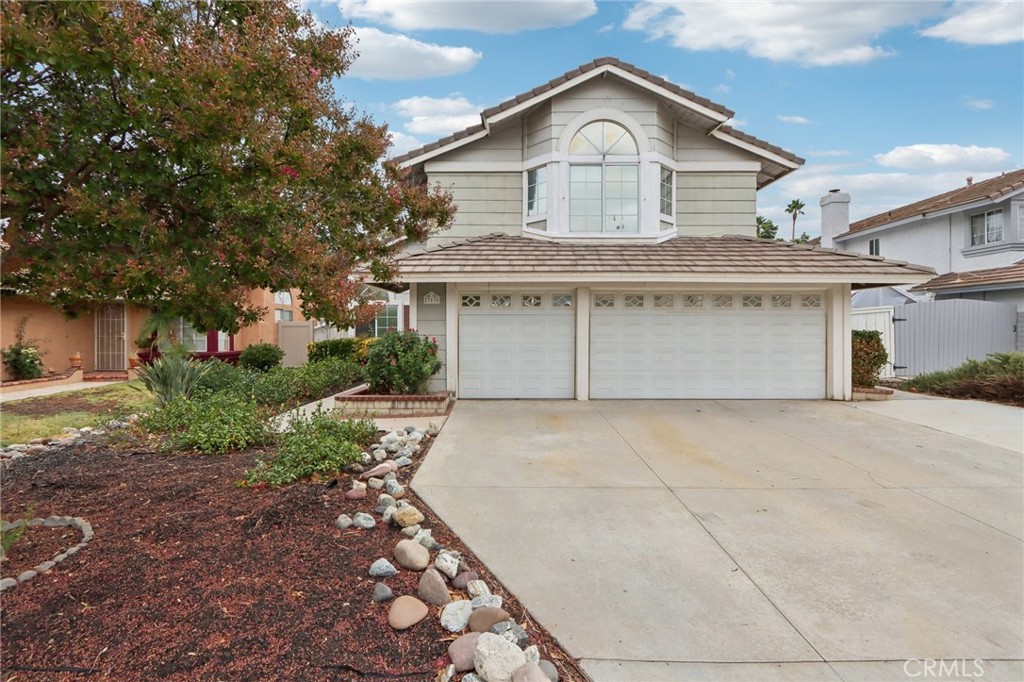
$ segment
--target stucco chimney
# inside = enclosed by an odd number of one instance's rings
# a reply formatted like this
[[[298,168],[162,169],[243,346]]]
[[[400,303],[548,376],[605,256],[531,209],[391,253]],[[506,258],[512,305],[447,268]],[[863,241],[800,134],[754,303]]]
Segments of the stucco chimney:
[[[969,175],[966,179],[966,186],[970,188],[973,184],[973,177]]]
[[[850,225],[849,214],[850,195],[837,189],[833,189],[820,200],[821,214],[821,248],[834,248],[833,237],[847,231]]]

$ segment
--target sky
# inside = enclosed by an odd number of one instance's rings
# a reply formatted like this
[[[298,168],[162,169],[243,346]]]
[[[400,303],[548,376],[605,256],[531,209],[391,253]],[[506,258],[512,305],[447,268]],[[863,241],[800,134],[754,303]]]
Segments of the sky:
[[[970,175],[976,182],[1024,166],[1024,0],[934,2],[926,0],[761,2],[757,1],[606,2],[590,0],[519,1],[515,0],[302,0],[300,4],[328,28],[354,27],[358,57],[334,86],[345,102],[390,128],[396,155],[480,122],[480,111],[599,57],[612,55],[736,111],[733,126],[807,159],[804,167],[758,192],[758,213],[780,224],[780,236],[787,235],[792,221],[783,209],[794,198],[807,204],[796,230],[818,235],[819,198],[834,187],[850,193],[853,221],[963,186]]]

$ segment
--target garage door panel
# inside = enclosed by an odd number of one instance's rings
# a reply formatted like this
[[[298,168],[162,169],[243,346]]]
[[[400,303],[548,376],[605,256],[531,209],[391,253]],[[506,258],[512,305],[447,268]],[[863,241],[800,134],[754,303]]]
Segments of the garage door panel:
[[[825,317],[823,311],[775,311],[770,309],[692,310],[646,310],[592,309],[591,314],[591,363],[590,394],[591,398],[693,398],[824,398],[825,385]]]
[[[528,312],[517,309],[507,309],[502,311],[473,311],[459,316],[459,393],[462,398],[526,399],[533,398],[573,398],[575,386],[575,310]]]

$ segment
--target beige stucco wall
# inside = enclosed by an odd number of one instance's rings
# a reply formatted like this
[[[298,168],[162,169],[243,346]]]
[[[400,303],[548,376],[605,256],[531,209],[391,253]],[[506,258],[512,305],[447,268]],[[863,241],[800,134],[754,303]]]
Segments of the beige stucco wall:
[[[274,304],[274,292],[267,290],[252,290],[248,297],[248,302],[266,309],[267,313],[259,322],[243,328],[235,335],[234,350],[240,350],[250,345],[261,343],[267,343],[278,344],[278,328],[275,319],[274,309],[290,309],[293,313],[293,321],[302,321],[306,319],[303,315],[300,306],[299,289],[292,289],[292,306]]]

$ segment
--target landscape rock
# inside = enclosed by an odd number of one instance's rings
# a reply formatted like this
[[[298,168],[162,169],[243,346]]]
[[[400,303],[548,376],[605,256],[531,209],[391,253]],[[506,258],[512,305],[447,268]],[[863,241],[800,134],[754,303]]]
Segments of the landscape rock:
[[[517,647],[501,637],[485,632],[480,636],[474,651],[474,667],[477,673],[487,682],[511,682],[514,673],[526,663],[524,653]]]
[[[13,578],[3,578],[0,582],[0,592],[14,587],[18,585],[18,581]]]
[[[400,484],[396,481],[385,481],[385,488],[386,492],[395,497],[399,497],[404,496],[405,492],[405,488]]]
[[[471,631],[485,633],[489,631],[495,624],[509,620],[510,616],[505,610],[493,607],[484,607],[474,611],[470,619],[469,624]]]
[[[527,662],[515,671],[512,678],[512,682],[549,682],[548,677],[540,666],[536,663]]]
[[[387,459],[388,452],[383,449],[373,450],[372,456],[373,460],[377,462],[382,462]]]
[[[479,578],[478,574],[474,571],[466,571],[458,574],[452,581],[452,585],[455,589],[462,590],[466,590],[469,581],[476,580]]]
[[[468,600],[461,600],[451,602],[444,607],[440,616],[440,625],[450,632],[461,632],[467,627],[470,616],[472,613],[472,608]]]
[[[390,587],[378,581],[374,586],[372,600],[375,602],[382,602],[390,600],[393,596],[393,592]]]
[[[23,572],[17,576],[17,581],[20,583],[24,582],[36,577],[37,573],[35,570],[30,569]]]
[[[394,460],[386,460],[382,465],[387,466],[390,472],[397,472],[398,466]]]
[[[474,673],[468,673],[461,678],[461,682],[486,682],[480,676]]]
[[[390,506],[388,507],[384,507],[382,511],[382,520],[385,524],[389,523],[393,520],[394,516],[398,509],[397,507]]]
[[[342,471],[345,473],[357,475],[363,473],[365,470],[362,464],[354,462],[346,464],[342,467]]]
[[[352,518],[345,514],[341,514],[336,518],[335,524],[339,529],[344,530],[348,528],[354,524]]]
[[[470,632],[460,637],[451,643],[448,649],[448,654],[450,659],[456,668],[457,672],[464,672],[473,670],[474,666],[474,651],[481,634],[479,633]]]
[[[395,575],[399,572],[390,562],[383,558],[378,558],[371,566],[369,570],[369,576],[377,578],[387,578]]]
[[[483,580],[475,579],[467,582],[466,588],[467,592],[471,598],[482,596],[491,596],[491,591]]]
[[[42,445],[30,445],[23,453],[28,456],[37,455],[42,453],[46,451],[46,447]]]
[[[490,627],[488,631],[506,639],[521,649],[526,647],[529,641],[529,636],[523,628],[513,620],[504,621],[496,623]]]
[[[538,664],[539,666],[544,672],[550,682],[559,682],[560,678],[560,675],[553,663],[547,660],[540,660]]]
[[[456,673],[455,665],[450,665],[438,672],[437,676],[435,678],[434,682],[452,682]]]
[[[428,550],[419,543],[409,539],[404,539],[397,544],[394,550],[394,558],[401,567],[410,570],[417,571],[424,570],[430,564],[430,555]]]
[[[491,607],[501,608],[503,605],[503,598],[498,595],[480,595],[482,596],[473,597],[471,601],[472,608],[475,610],[480,608]]]
[[[432,531],[429,529],[421,529],[414,537],[414,539],[428,549],[432,551],[440,549],[441,545],[432,537]]]
[[[418,524],[404,528],[400,531],[402,535],[408,538],[413,539],[418,535],[421,529],[420,525]]]
[[[386,472],[393,471],[389,465],[385,463],[381,463],[360,475],[360,479],[367,480],[371,478],[383,476]]]
[[[382,476],[386,486],[388,481],[397,481],[397,475],[392,471],[391,471]]]
[[[375,518],[363,512],[357,512],[354,516],[352,525],[358,528],[366,530],[374,528],[376,524]]]
[[[434,565],[440,572],[453,579],[459,574],[459,557],[451,552],[445,550],[439,553],[435,560]]]
[[[540,657],[539,649],[537,645],[530,645],[524,649],[524,654],[526,658],[527,663],[539,663]]]
[[[345,499],[350,500],[357,500],[365,498],[367,493],[365,488],[354,488],[346,491],[344,495]]]
[[[397,502],[395,498],[389,494],[384,493],[379,494],[377,499],[378,507],[397,506]]]
[[[367,483],[370,489],[379,490],[383,488],[384,484],[384,479],[374,477],[367,479]]]
[[[418,585],[417,593],[420,598],[426,602],[436,606],[443,606],[449,603],[451,599],[447,586],[442,575],[432,568],[426,570],[421,576]]]
[[[407,527],[413,525],[420,524],[425,518],[423,514],[413,506],[400,507],[395,514],[393,519],[396,524],[402,527]]]
[[[396,630],[403,630],[413,626],[423,620],[428,614],[429,610],[426,604],[412,596],[404,595],[397,598],[389,609],[388,618],[389,625]]]

